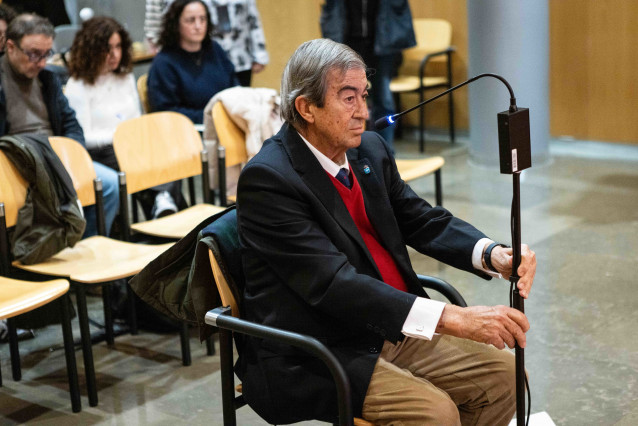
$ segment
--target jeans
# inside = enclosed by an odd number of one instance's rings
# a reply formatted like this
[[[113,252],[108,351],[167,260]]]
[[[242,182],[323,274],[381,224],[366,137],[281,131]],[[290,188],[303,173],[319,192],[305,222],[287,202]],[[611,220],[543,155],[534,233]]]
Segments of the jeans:
[[[378,119],[395,113],[394,99],[389,86],[393,75],[396,58],[396,54],[388,54],[390,55],[374,56],[369,59],[368,67],[376,69],[374,74],[370,76],[371,87],[370,92],[370,97],[372,101],[372,118],[373,122]],[[390,126],[382,130],[376,130],[388,143],[391,148],[393,146],[394,130],[394,126]]]
[[[104,216],[105,214],[106,235],[108,236],[115,218],[119,209],[119,201],[118,178],[117,172],[112,169],[97,162],[93,162],[94,167],[97,177],[101,179],[103,184]],[[84,207],[84,213],[87,224],[84,234],[84,238],[97,235],[97,218],[96,205]]]

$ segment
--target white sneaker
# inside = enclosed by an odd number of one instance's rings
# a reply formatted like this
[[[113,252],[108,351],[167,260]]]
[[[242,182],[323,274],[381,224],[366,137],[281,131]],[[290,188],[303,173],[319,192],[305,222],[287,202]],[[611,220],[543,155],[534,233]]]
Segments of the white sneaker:
[[[152,215],[154,219],[160,218],[177,212],[177,207],[172,197],[168,191],[162,191],[156,195],[154,205],[152,211]]]

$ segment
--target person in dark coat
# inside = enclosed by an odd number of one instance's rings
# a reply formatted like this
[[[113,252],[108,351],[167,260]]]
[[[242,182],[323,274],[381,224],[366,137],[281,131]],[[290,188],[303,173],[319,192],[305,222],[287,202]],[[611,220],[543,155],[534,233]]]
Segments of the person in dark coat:
[[[515,410],[515,373],[513,353],[499,350],[517,343],[523,347],[529,324],[524,314],[506,306],[476,306],[464,308],[432,300],[419,285],[406,246],[445,263],[484,278],[511,276],[512,249],[496,244],[470,224],[423,200],[401,179],[388,144],[376,133],[363,131],[368,115],[366,65],[358,54],[346,46],[323,38],[303,43],[288,61],[282,79],[281,95],[283,127],[242,170],[238,185],[237,214],[245,284],[242,308],[246,320],[313,336],[325,344],[342,364],[351,382],[354,413],[378,425],[473,424],[507,425]],[[335,387],[329,372],[318,359],[288,345],[247,337],[235,370],[242,381],[245,400],[269,423],[284,424],[313,418],[334,423],[338,417]],[[528,297],[536,269],[535,253],[523,244],[519,287],[522,297]]]
[[[389,86],[399,61],[402,50],[416,45],[409,3],[405,0],[326,0],[323,6],[320,20],[322,36],[347,45],[360,54],[371,71],[368,76],[371,83],[370,95],[372,106],[372,121],[395,113],[394,99]],[[394,138],[394,128],[391,126],[378,131],[391,146]]]

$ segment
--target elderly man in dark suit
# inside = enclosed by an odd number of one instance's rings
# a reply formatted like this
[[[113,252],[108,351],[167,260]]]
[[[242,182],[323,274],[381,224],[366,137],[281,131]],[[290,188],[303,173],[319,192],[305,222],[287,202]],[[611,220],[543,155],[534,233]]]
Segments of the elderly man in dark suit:
[[[243,306],[246,319],[314,336],[327,345],[343,365],[351,381],[354,413],[378,424],[507,424],[515,411],[514,358],[510,352],[497,350],[519,343],[523,348],[529,324],[524,314],[505,306],[461,308],[428,299],[412,270],[406,246],[446,263],[485,278],[511,275],[511,249],[493,243],[484,234],[441,207],[433,207],[416,195],[399,175],[388,145],[377,133],[365,132],[367,85],[366,68],[361,58],[350,47],[321,38],[302,44],[287,63],[282,79],[282,115],[287,123],[244,168],[238,183],[238,223],[246,283]],[[237,366],[247,402],[267,421],[280,424],[307,419],[336,420],[336,394],[329,373],[319,362],[294,348],[248,337]],[[523,244],[519,289],[524,298],[529,295],[536,267],[535,254]]]

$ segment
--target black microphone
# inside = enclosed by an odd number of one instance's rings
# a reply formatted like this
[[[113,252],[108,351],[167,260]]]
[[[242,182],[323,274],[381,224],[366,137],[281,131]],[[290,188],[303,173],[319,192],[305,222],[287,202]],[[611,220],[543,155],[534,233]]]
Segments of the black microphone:
[[[499,152],[501,173],[508,174],[519,172],[531,166],[530,128],[529,121],[529,109],[517,107],[513,90],[507,80],[500,75],[489,73],[485,73],[476,76],[453,87],[404,111],[399,113],[379,118],[375,122],[375,129],[381,130],[393,125],[400,117],[472,82],[484,77],[491,77],[496,78],[505,84],[510,94],[510,105],[508,111],[497,113],[499,138]]]

